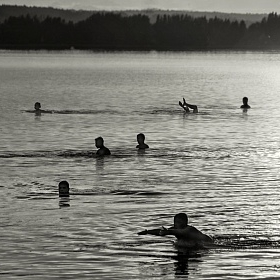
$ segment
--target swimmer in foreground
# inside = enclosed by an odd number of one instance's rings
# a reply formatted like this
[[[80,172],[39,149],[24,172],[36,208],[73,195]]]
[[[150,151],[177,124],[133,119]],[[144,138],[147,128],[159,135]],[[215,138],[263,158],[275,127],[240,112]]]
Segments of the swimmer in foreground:
[[[250,109],[251,108],[248,103],[248,97],[243,97],[243,101],[242,99],[243,103],[243,106],[242,104],[240,108],[245,109]]]
[[[138,144],[136,147],[136,148],[141,149],[146,149],[150,147],[145,143],[144,144],[145,139],[145,135],[143,133],[139,133],[137,136],[137,140]]]
[[[188,225],[188,216],[184,213],[179,213],[174,216],[174,226],[170,228],[166,228],[162,227],[162,229],[146,230],[138,233],[138,235],[142,235],[149,234],[160,236],[171,235],[175,236],[177,238],[176,247],[200,248],[204,248],[208,245],[214,244],[212,238],[204,234],[194,227]]]
[[[180,100],[179,102],[179,105],[186,111],[184,112],[190,113],[190,112],[189,108],[193,110],[193,113],[198,113],[198,107],[195,105],[193,105],[186,103],[185,99],[183,97],[183,104]]]
[[[102,137],[99,137],[95,139],[95,145],[98,149],[98,151],[96,153],[97,156],[100,156],[111,155],[111,154],[110,150],[106,147],[104,145],[104,141]]]

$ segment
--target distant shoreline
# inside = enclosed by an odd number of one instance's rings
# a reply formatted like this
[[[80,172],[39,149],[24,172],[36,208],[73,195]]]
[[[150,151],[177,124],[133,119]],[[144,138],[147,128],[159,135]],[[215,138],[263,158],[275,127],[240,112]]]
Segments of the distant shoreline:
[[[51,8],[33,8],[13,6],[4,6],[6,19],[0,23],[0,49],[23,50],[70,50],[75,49],[79,50],[110,51],[209,51],[222,50],[273,50],[280,49],[280,34],[277,29],[280,24],[280,16],[273,12],[263,19],[248,26],[244,19],[212,17],[204,15],[197,16],[191,16],[187,13],[164,11],[146,11],[146,13],[124,12],[117,13],[113,12],[98,12],[87,14],[78,11],[59,10]],[[75,16],[75,21],[70,19]]]
[[[176,48],[162,48],[158,49],[152,48],[128,48],[130,47],[122,48],[105,48],[98,47],[94,48],[85,46],[81,47],[75,47],[75,48],[68,46],[63,45],[59,46],[51,46],[47,45],[43,46],[19,45],[0,45],[0,50],[3,51],[81,51],[104,52],[154,52],[152,51],[159,52],[219,52],[228,51],[241,52],[250,51],[254,52],[263,51],[279,51],[280,47],[276,48],[271,47],[269,48],[258,47],[250,48],[222,48],[224,47],[216,48],[186,48],[182,49]]]
[[[151,9],[133,10],[129,9],[125,10],[85,10],[63,9],[49,7],[45,7],[14,5],[7,5],[2,4],[0,7],[1,11],[0,16],[0,23],[12,16],[16,17],[30,15],[31,17],[36,15],[42,19],[46,18],[47,16],[54,17],[60,17],[66,21],[73,21],[74,23],[79,21],[84,20],[94,14],[99,13],[112,13],[119,14],[122,16],[131,16],[140,14],[145,15],[149,17],[151,23],[155,22],[157,16],[165,14],[170,16],[175,15],[187,15],[191,16],[195,18],[205,16],[207,19],[216,17],[222,19],[236,20],[239,21],[244,20],[247,26],[251,25],[252,23],[259,22],[265,17],[269,15],[266,13],[235,13],[213,12],[190,11],[186,10],[171,10]]]

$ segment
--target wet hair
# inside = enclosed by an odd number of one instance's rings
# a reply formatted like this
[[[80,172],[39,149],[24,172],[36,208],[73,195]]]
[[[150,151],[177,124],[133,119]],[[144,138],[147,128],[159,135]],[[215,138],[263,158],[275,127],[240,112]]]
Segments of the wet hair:
[[[248,103],[248,97],[243,97],[243,101],[244,103]]]
[[[61,181],[58,186],[59,192],[59,196],[62,197],[69,197],[69,183],[66,181]],[[66,189],[63,188],[66,187]]]
[[[35,108],[36,106],[37,105],[40,109],[41,107],[41,106],[40,102],[36,102],[34,105]]]
[[[181,220],[183,220],[186,224],[187,226],[188,222],[188,216],[184,213],[179,213],[174,216],[174,221],[178,219]]]
[[[94,140],[97,141],[102,141],[102,143],[104,143],[104,139],[102,137],[98,137]]]
[[[66,181],[61,181],[58,186],[61,187],[62,185],[66,185],[69,189],[69,183]]]
[[[143,138],[145,141],[145,135],[143,133],[139,133],[137,136],[137,138]]]

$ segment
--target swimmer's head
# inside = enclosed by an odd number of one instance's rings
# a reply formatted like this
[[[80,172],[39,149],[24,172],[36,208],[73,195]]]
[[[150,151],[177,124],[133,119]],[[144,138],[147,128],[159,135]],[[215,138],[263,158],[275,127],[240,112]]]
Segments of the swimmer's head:
[[[188,218],[186,214],[184,213],[179,213],[174,216],[174,228],[177,229],[182,229],[186,227],[187,227],[188,223]]]
[[[41,106],[40,102],[36,102],[34,105],[34,109],[37,110],[38,110],[42,107]]]
[[[248,97],[243,97],[243,103],[244,105],[248,104]]]
[[[102,148],[104,145],[104,141],[102,137],[99,137],[95,139],[95,146],[98,148]]]
[[[139,144],[143,144],[145,140],[145,135],[143,133],[139,133],[137,136],[137,141]]]
[[[66,181],[61,181],[58,186],[59,190],[59,196],[62,197],[68,197],[69,195],[69,183]]]

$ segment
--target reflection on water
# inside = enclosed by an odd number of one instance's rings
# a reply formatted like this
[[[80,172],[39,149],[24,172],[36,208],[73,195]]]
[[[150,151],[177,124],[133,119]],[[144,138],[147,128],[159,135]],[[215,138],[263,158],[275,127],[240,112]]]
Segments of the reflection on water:
[[[96,157],[95,163],[97,173],[99,171],[103,171],[104,169],[104,161],[107,160],[103,157]]]
[[[280,85],[278,63],[280,56],[276,53],[117,53],[79,53],[1,52],[0,57],[1,106],[0,115],[0,175],[1,179],[0,194],[1,246],[0,250],[1,276],[6,279],[66,278],[71,279],[173,279],[177,278],[198,279],[244,279],[244,274],[251,279],[280,277],[277,255],[280,251],[279,218],[279,145],[280,133],[278,128],[279,110],[277,92]],[[205,250],[179,252],[174,246],[172,237],[138,236],[137,232],[147,228],[159,228],[170,223],[175,213],[187,212],[191,224],[215,239],[215,247]],[[94,139],[102,135],[113,155],[105,158],[96,158]],[[199,114],[184,114],[177,103],[184,96],[199,107]],[[37,116],[27,112],[38,99],[52,114]],[[58,198],[57,184],[66,179],[70,184],[70,198]],[[150,148],[146,150],[136,150],[136,136],[140,131],[146,134]],[[248,96],[252,109],[245,112],[240,107],[243,96]]]
[[[65,207],[70,207],[70,198],[68,197],[63,197],[59,199],[59,206],[60,208]]]

